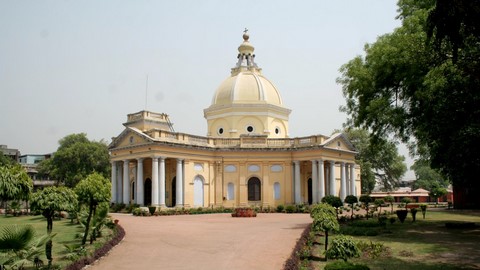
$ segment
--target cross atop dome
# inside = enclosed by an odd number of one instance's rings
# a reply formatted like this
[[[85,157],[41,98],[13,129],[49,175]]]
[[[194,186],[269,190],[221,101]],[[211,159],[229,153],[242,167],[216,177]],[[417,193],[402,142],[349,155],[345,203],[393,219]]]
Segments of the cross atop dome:
[[[249,41],[249,37],[248,30],[246,27],[243,32],[243,42],[238,48],[239,53],[237,57],[238,61],[236,65],[232,70],[232,74],[240,72],[240,70],[244,70],[247,69],[251,71],[258,72],[262,69],[258,68],[258,67],[254,61],[255,56],[254,51],[254,47]]]

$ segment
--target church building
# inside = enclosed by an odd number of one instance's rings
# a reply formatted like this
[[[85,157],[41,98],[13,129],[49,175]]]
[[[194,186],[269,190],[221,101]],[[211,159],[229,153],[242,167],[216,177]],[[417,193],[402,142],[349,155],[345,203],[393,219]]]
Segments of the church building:
[[[348,195],[360,195],[360,168],[355,162],[355,149],[345,135],[339,133],[331,136],[317,135],[289,138],[289,115],[291,110],[284,106],[280,93],[273,83],[262,75],[262,71],[255,62],[254,48],[249,41],[249,36],[245,31],[242,44],[238,47],[238,60],[229,77],[224,80],[213,94],[211,105],[203,111],[208,127],[207,136],[201,136],[175,132],[167,114],[145,111],[129,114],[123,132],[113,139],[109,146],[112,168],[112,203],[138,204],[143,206],[174,207],[232,207],[253,206],[274,207],[281,205],[318,203],[326,195],[339,196],[342,200]]]

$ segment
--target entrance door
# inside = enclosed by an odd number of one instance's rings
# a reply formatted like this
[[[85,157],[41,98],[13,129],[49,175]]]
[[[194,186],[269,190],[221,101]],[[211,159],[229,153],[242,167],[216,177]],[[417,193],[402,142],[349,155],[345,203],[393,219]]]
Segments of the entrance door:
[[[174,207],[176,204],[176,177],[174,177],[171,184],[171,207]]]
[[[202,178],[198,176],[196,176],[194,180],[194,206],[197,207],[203,207],[204,199],[204,187]]]
[[[261,184],[260,180],[256,177],[253,177],[248,180],[248,200],[251,201],[261,201]]]
[[[147,206],[152,204],[152,182],[150,178],[148,178],[145,180],[144,187],[144,205],[146,205]]]

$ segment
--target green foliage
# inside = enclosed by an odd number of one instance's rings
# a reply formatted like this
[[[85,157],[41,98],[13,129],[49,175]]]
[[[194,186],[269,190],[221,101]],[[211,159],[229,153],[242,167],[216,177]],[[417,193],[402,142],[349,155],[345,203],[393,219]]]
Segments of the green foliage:
[[[389,196],[384,197],[385,202],[388,202],[390,204],[391,208],[391,213],[393,213],[393,203],[395,202],[395,198],[394,197],[389,195]]]
[[[68,187],[75,187],[77,183],[91,173],[96,172],[105,177],[109,177],[110,173],[110,168],[108,148],[106,143],[102,141],[98,142],[93,141],[89,141],[84,133],[72,134],[62,138],[59,142],[59,147],[52,158],[41,162],[39,166],[39,172],[43,174],[48,174],[54,178],[63,181]]]
[[[405,205],[405,209],[407,209],[408,204],[413,202],[413,201],[412,199],[408,197],[403,197],[405,198],[402,198],[401,202]]]
[[[16,225],[4,227],[0,236],[0,250],[2,254],[0,260],[0,265],[6,265],[12,268],[8,269],[23,269],[26,264],[33,264],[34,260],[43,254],[43,246],[55,236],[54,234],[40,237],[36,237],[35,231],[32,226],[19,226]]]
[[[408,214],[408,211],[406,210],[397,210],[396,212],[397,216],[401,223],[403,223],[405,220]]]
[[[296,211],[296,207],[293,205],[287,205],[285,208],[285,212],[288,213],[294,213]]]
[[[447,193],[447,189],[443,187],[437,185],[433,185],[431,188],[430,193],[429,191],[429,196],[434,198],[437,202],[438,200],[438,198],[445,196]]]
[[[325,232],[325,251],[328,247],[328,233],[331,231],[338,231],[340,228],[337,218],[337,213],[335,208],[328,204],[324,203],[319,203],[321,204],[314,205],[311,210],[310,214],[313,219],[312,229],[315,233],[320,231]]]
[[[326,257],[330,259],[341,259],[346,261],[351,258],[359,257],[360,251],[357,246],[354,240],[350,237],[342,235],[338,235],[332,242],[331,246],[326,253]]]
[[[423,219],[425,219],[425,217],[427,209],[427,204],[420,204],[421,212],[422,210]]]
[[[65,187],[58,187],[55,186],[51,187],[47,187],[32,194],[30,202],[30,206],[33,211],[40,211],[45,218],[47,218],[47,232],[51,232],[53,228],[53,219],[55,212],[64,211],[75,211],[78,203],[76,194],[74,193],[72,189]]]
[[[3,154],[3,151],[0,151],[0,167],[2,167],[7,166],[7,167],[15,165],[16,162],[12,159],[8,157]]]
[[[371,259],[375,259],[384,256],[390,256],[391,254],[391,249],[387,247],[382,243],[375,242],[369,241],[370,242],[364,241],[357,241],[357,246],[363,255],[363,256],[367,257]]]
[[[413,189],[422,188],[426,190],[431,190],[433,186],[438,186],[446,188],[449,184],[449,181],[444,178],[436,169],[432,169],[428,161],[424,159],[420,159],[415,161],[415,163],[411,167],[415,174],[416,179],[413,183]]]
[[[379,180],[382,184],[384,190],[391,190],[398,186],[399,181],[407,170],[404,157],[399,155],[396,144],[386,139],[375,138],[371,136],[367,130],[363,129],[347,128],[342,131],[354,145],[358,152],[356,156],[357,161],[360,165],[361,171],[362,189],[362,193],[371,193],[375,186],[376,180]]]
[[[279,213],[283,213],[285,209],[286,208],[282,205],[278,205],[276,209],[277,212]]]
[[[0,166],[0,201],[17,200],[26,200],[28,199],[33,188],[33,182],[28,176],[25,170],[19,165],[12,166]]]
[[[85,245],[88,234],[89,235],[91,219],[95,212],[98,205],[102,203],[107,203],[110,201],[111,195],[110,191],[111,187],[111,183],[104,177],[100,174],[95,172],[89,175],[84,179],[79,182],[75,188],[75,191],[79,199],[79,203],[88,207],[88,215],[85,226],[85,230],[82,241],[82,245]]]
[[[353,216],[354,206],[357,202],[358,204],[358,200],[356,196],[352,195],[347,195],[344,201],[344,202],[350,205],[351,209],[351,219],[353,219]]]
[[[326,203],[336,208],[343,206],[343,203],[341,199],[337,196],[332,195],[328,195],[324,197],[323,197],[321,201],[322,203]]]
[[[368,266],[360,264],[354,264],[349,262],[341,261],[336,261],[334,262],[328,263],[324,268],[324,270],[369,270],[370,268]]]
[[[480,171],[480,162],[478,156],[480,149],[480,91],[480,60],[480,50],[478,46],[480,39],[480,12],[477,1],[462,0],[454,1],[418,1],[404,0],[399,2],[400,17],[403,26],[397,28],[391,33],[378,37],[375,43],[365,45],[365,56],[357,56],[346,64],[340,70],[342,74],[338,81],[343,87],[343,93],[346,99],[346,106],[341,109],[349,115],[347,126],[364,128],[370,130],[375,138],[385,139],[393,137],[409,144],[411,152],[420,156],[447,179],[452,180],[453,188],[462,194],[455,201],[455,207],[480,207],[480,182],[476,180]]]

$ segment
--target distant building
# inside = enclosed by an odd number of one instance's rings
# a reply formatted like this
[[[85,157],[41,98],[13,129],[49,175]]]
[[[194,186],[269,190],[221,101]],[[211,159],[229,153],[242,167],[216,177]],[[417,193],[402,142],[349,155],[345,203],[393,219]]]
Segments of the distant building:
[[[207,137],[175,132],[167,114],[143,111],[127,115],[124,131],[113,139],[109,147],[112,166],[112,202],[118,203],[175,207],[254,206],[275,207],[279,205],[318,203],[325,195],[335,195],[343,199],[348,195],[360,195],[360,168],[355,161],[356,150],[344,134],[338,133],[330,136],[318,135],[289,138],[289,115],[291,110],[285,107],[279,92],[272,82],[265,77],[255,62],[254,46],[249,42],[249,35],[245,33],[241,44],[238,48],[237,63],[231,70],[231,75],[222,82],[213,95],[211,105],[203,111],[208,127]]]
[[[8,157],[17,162],[19,161],[20,153],[21,152],[17,149],[12,148],[8,148],[7,145],[0,145],[0,151],[2,151],[3,155],[7,156]]]
[[[388,196],[392,196],[395,200],[395,202],[400,202],[403,198],[407,197],[411,199],[415,202],[419,203],[436,202],[436,200],[429,195],[430,191],[421,188],[413,190],[409,187],[400,187],[394,191],[384,192],[379,191],[373,192],[369,195],[374,199],[383,199]],[[445,196],[438,198],[438,202],[453,202],[453,192],[451,188],[447,188],[447,193]]]
[[[41,155],[37,154],[29,154],[25,155],[21,155],[19,158],[19,162],[21,166],[25,169],[27,173],[33,181],[34,189],[40,188],[42,187],[55,185],[56,181],[51,179],[47,176],[39,176],[37,168],[39,163],[44,160],[51,158],[53,154],[45,154]]]

